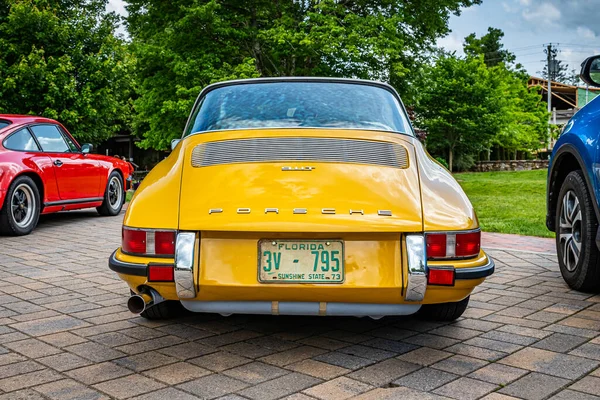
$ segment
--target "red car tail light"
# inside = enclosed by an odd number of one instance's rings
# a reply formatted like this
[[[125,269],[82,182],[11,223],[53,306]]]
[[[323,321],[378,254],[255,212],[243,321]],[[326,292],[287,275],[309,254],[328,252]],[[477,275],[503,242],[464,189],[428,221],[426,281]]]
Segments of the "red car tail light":
[[[429,258],[442,258],[446,257],[446,234],[428,234],[426,242],[426,253]]]
[[[171,265],[148,265],[148,281],[161,282],[170,282],[174,281],[174,267]]]
[[[175,231],[158,230],[123,227],[122,242],[122,251],[129,254],[153,256],[166,256],[170,257],[174,256],[175,250]]]
[[[155,231],[155,254],[160,255],[174,255],[175,251],[175,231]]]
[[[480,248],[481,232],[479,231],[459,232],[440,232],[426,234],[427,256],[428,259],[440,259],[463,258],[475,257],[479,254]]]
[[[480,250],[481,231],[474,232],[461,234],[456,234],[456,249],[455,253],[457,257],[473,257],[479,254]]]
[[[428,273],[428,284],[431,285],[454,286],[455,280],[455,272],[454,268],[440,268],[430,267]]]
[[[122,237],[122,250],[127,253],[140,254],[146,253],[146,231],[142,230],[137,230],[129,229],[124,227]]]

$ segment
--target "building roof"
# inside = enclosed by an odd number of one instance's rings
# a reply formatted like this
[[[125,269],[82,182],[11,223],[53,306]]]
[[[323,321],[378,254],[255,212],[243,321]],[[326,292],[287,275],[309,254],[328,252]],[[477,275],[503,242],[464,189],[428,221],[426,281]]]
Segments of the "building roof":
[[[591,99],[600,94],[600,88],[564,84],[559,82],[551,81],[552,103],[552,107],[558,110],[577,109],[581,108]],[[531,76],[528,82],[528,88],[540,87],[544,102],[548,102],[548,80],[541,78]],[[582,93],[587,93],[589,96],[581,96]]]

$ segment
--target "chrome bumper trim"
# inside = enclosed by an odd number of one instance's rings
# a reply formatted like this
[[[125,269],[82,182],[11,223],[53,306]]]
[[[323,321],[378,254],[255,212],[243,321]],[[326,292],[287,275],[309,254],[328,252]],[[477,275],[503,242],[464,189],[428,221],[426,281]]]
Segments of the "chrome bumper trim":
[[[231,314],[265,314],[269,315],[340,316],[353,316],[360,317],[367,316],[377,318],[389,315],[410,315],[416,313],[420,308],[421,304],[374,304],[370,303],[302,302],[290,302],[250,301],[197,301],[181,300],[181,304],[188,310],[194,312],[216,313],[228,315]],[[277,303],[277,307],[273,307],[273,303]]]
[[[406,288],[405,301],[418,302],[424,299],[427,286],[426,256],[425,239],[423,235],[415,235],[406,235],[406,245],[408,265],[407,283]]]
[[[194,252],[196,241],[196,234],[192,232],[181,232],[177,234],[176,244],[174,278],[176,285],[176,289],[178,297],[183,299],[192,298],[196,296],[194,281],[194,273],[193,269],[194,259]]]

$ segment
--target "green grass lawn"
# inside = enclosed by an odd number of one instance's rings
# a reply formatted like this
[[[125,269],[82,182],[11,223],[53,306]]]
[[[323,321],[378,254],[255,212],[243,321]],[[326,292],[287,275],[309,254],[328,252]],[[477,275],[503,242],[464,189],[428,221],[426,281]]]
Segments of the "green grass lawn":
[[[462,173],[454,175],[472,202],[477,213],[482,230],[490,232],[497,232],[546,237],[554,237],[554,233],[547,230],[545,225],[546,209],[546,170],[536,170],[532,171],[521,171]]]

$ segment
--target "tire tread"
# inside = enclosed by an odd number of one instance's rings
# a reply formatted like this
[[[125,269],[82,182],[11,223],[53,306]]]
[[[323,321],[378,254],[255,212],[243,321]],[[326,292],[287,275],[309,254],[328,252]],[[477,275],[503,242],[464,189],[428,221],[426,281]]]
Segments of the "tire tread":
[[[429,304],[423,305],[419,311],[419,314],[422,318],[433,321],[447,322],[456,320],[463,314],[467,307],[469,302],[470,296],[458,302],[454,302],[435,304]]]

